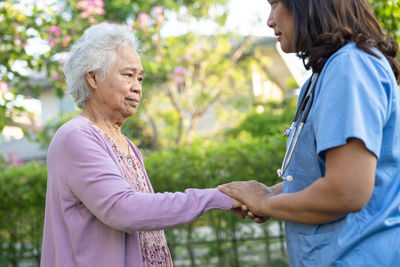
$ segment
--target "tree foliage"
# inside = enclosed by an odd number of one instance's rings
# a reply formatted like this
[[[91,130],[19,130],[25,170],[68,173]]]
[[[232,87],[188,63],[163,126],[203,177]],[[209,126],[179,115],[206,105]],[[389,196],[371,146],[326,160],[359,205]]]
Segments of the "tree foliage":
[[[210,6],[217,4],[224,4],[226,0],[208,0],[204,1],[192,0],[181,0],[177,1],[165,0],[130,1],[120,0],[115,1],[89,0],[74,1],[70,0],[50,1],[39,0],[35,1],[26,1],[9,0],[0,2],[0,95],[0,129],[10,122],[12,108],[9,103],[14,101],[17,94],[29,97],[36,97],[40,95],[42,84],[31,84],[29,78],[32,73],[45,73],[57,96],[63,96],[66,88],[62,68],[63,63],[71,44],[75,42],[90,25],[104,21],[115,22],[129,25],[133,27],[138,26],[139,14],[146,14],[158,6],[162,6],[165,12],[175,11],[185,6],[190,17],[206,17]]]
[[[215,36],[203,36],[190,32],[174,36],[163,36],[161,29],[172,14],[177,14],[178,21],[188,24],[194,19],[203,19],[208,18],[218,25],[224,25],[227,14],[226,0],[148,0],[138,1],[116,0],[93,0],[25,1],[9,0],[0,2],[0,130],[4,125],[12,123],[12,114],[16,107],[9,105],[18,93],[27,97],[37,97],[41,91],[41,84],[32,84],[28,77],[32,72],[45,74],[57,96],[63,96],[66,88],[62,68],[68,50],[86,28],[95,23],[105,21],[121,23],[135,29],[141,40],[141,53],[146,74],[144,86],[144,105],[138,117],[146,120],[141,124],[146,130],[146,135],[148,139],[145,143],[155,149],[161,146],[192,142],[194,130],[207,112],[212,108],[217,115],[217,120],[229,124],[233,118],[240,118],[238,109],[245,106],[247,90],[251,89],[245,77],[250,73],[249,64],[262,64],[262,60],[253,61],[241,60],[241,53],[251,44],[251,40],[245,40],[241,37],[217,30]],[[399,0],[369,0],[376,15],[388,33],[392,34],[400,41],[400,25],[398,21],[400,11]],[[229,105],[233,108],[221,108]]]
[[[400,17],[400,2],[397,0],[369,0],[370,3],[378,20],[379,20],[388,34],[392,35],[396,39],[399,44],[400,42],[400,25],[399,21]]]
[[[224,24],[226,16],[225,0],[215,0],[199,1],[193,0],[171,1],[116,1],[88,0],[74,1],[66,0],[51,3],[45,6],[43,1],[37,1],[28,7],[12,1],[0,5],[3,10],[2,21],[17,20],[15,30],[2,38],[11,43],[8,47],[16,51],[4,50],[13,56],[13,60],[1,59],[0,64],[8,67],[0,69],[0,79],[9,83],[9,90],[15,94],[39,96],[41,86],[29,84],[28,75],[33,72],[46,72],[49,81],[58,96],[63,96],[66,89],[62,67],[71,44],[92,24],[103,21],[115,22],[125,24],[136,31],[141,41],[140,51],[146,75],[144,86],[143,110],[137,116],[145,118],[144,126],[150,141],[145,143],[156,149],[161,145],[177,145],[191,141],[199,121],[210,108],[214,108],[216,113],[226,118],[229,111],[217,107],[222,101],[225,105],[243,103],[250,88],[244,75],[247,71],[248,60],[241,60],[241,55],[250,42],[242,42],[242,38],[226,33],[213,36],[201,36],[190,31],[178,36],[163,36],[160,31],[165,23],[166,15],[178,11],[178,20],[184,23],[189,23],[197,18],[208,18],[220,25]],[[47,51],[27,56],[27,45],[33,37],[46,42]],[[16,62],[26,62],[24,73],[11,67]],[[1,118],[10,118],[5,109]],[[9,119],[1,123],[0,128],[11,121]],[[209,12],[212,7],[219,12]],[[9,9],[14,12],[11,19]]]

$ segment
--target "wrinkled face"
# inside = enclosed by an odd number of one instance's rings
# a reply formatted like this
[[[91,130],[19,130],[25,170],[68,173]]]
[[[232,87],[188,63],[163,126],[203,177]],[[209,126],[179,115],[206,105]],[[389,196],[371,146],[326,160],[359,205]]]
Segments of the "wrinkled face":
[[[118,116],[124,118],[131,116],[136,112],[142,97],[142,91],[143,69],[139,55],[130,46],[125,46],[120,49],[117,54],[117,58],[108,75],[103,79],[95,79],[95,87],[91,96],[95,101],[97,108],[101,108],[102,112],[107,113],[111,116]]]
[[[294,24],[294,20],[293,15],[280,0],[268,0],[271,6],[271,11],[267,23],[269,27],[273,28],[275,34],[278,38],[278,42],[280,42],[281,48],[284,52],[288,53],[292,53],[296,52],[295,41]]]

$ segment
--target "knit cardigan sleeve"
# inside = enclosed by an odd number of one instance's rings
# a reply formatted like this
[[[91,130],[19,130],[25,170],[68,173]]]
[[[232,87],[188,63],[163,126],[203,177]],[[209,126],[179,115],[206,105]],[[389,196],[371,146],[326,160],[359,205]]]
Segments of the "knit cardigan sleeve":
[[[59,185],[67,188],[73,196],[97,218],[110,227],[127,232],[142,230],[154,230],[167,228],[191,221],[200,216],[210,209],[220,209],[227,210],[231,208],[232,202],[231,198],[215,189],[188,189],[183,192],[167,193],[143,193],[135,192],[131,186],[125,180],[115,156],[107,146],[102,137],[87,125],[83,127],[74,127],[66,130],[52,141],[52,148],[54,157],[52,162],[57,165],[57,172],[60,180]],[[139,153],[136,147],[134,153]]]

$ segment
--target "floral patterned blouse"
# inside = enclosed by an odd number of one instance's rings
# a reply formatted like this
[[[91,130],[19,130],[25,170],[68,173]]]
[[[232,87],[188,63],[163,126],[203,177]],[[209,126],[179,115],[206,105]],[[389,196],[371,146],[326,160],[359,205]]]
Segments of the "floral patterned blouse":
[[[161,231],[145,231],[139,232],[139,238],[141,247],[143,266],[145,267],[149,266],[172,267],[173,265],[169,249],[165,238],[164,231],[160,230]],[[95,127],[105,138],[112,148],[118,160],[125,176],[125,178],[129,185],[133,187],[135,191],[145,193],[151,193],[143,171],[140,165],[139,161],[130,145],[129,147],[129,154],[120,151],[112,139],[107,134],[92,123]]]

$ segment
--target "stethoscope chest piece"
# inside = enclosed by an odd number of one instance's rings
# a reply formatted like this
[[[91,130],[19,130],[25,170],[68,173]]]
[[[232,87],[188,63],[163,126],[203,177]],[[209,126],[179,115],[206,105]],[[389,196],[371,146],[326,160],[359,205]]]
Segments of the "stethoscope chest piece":
[[[293,176],[291,175],[289,175],[285,177],[283,176],[282,169],[278,169],[277,172],[278,176],[284,180],[288,181],[289,182],[293,180]]]

